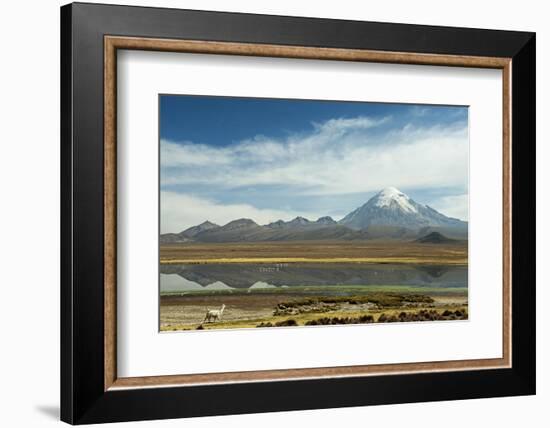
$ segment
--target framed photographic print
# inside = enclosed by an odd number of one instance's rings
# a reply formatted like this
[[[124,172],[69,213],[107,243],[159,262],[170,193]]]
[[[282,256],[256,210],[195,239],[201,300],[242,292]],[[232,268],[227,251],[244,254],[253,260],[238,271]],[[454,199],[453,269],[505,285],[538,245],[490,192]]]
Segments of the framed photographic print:
[[[535,35],[531,33],[75,3],[61,8],[62,194],[61,386],[62,420],[75,424],[535,394]]]

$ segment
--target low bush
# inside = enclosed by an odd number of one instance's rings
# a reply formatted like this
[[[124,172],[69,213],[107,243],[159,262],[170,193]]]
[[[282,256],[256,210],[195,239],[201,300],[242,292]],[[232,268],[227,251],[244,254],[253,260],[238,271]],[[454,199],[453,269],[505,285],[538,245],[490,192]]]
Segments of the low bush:
[[[362,323],[373,323],[374,321],[374,317],[371,315],[364,315],[360,317],[359,318],[359,322]]]
[[[403,311],[398,314],[393,314],[389,315],[385,313],[380,314],[376,322],[372,315],[364,315],[356,317],[323,317],[307,321],[304,325],[308,326],[323,325],[361,324],[378,322],[383,323],[402,322],[425,321],[459,320],[468,318],[467,311],[458,309],[453,312],[449,310],[439,312],[436,310],[429,310],[423,309],[418,311],[413,311],[407,312]],[[271,327],[294,326],[300,325],[295,319],[289,319],[277,322],[262,322],[255,327]]]
[[[325,317],[313,320],[308,321],[304,324],[307,326],[314,325],[329,325],[352,324],[357,324],[370,323],[374,322],[374,318],[370,315],[365,315],[358,317]]]
[[[298,324],[296,320],[292,319],[288,319],[286,320],[280,321],[275,323],[269,322],[263,322],[257,325],[256,327],[276,327],[293,326],[297,326]]]
[[[262,327],[273,327],[273,324],[270,322],[263,322],[261,323],[256,326],[257,328]]]
[[[379,317],[377,322],[396,322],[427,321],[452,320],[467,319],[467,312],[458,310],[454,312],[447,310],[441,313],[435,310],[423,310],[425,309],[415,312],[402,312],[397,316],[393,315],[389,316],[383,313]]]
[[[296,326],[299,324],[293,319],[289,319],[282,321],[274,323],[276,324],[274,325],[278,327],[283,326]]]

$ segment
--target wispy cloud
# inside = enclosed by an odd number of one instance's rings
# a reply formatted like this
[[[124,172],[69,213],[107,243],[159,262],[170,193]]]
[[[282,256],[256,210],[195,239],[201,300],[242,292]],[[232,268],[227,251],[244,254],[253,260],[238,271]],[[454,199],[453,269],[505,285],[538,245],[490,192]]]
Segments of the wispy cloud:
[[[389,117],[376,120],[360,117],[352,119],[333,119],[314,126],[314,130],[306,134],[291,135],[284,139],[274,139],[259,137],[222,147],[216,147],[186,142],[174,142],[163,140],[161,144],[162,186],[205,184],[231,189],[248,186],[275,185],[286,185],[295,192],[306,194],[341,194],[373,191],[389,185],[404,188],[451,187],[465,187],[467,180],[468,145],[467,128],[463,123],[441,126],[421,127],[410,125],[382,132],[376,128],[391,121]]]

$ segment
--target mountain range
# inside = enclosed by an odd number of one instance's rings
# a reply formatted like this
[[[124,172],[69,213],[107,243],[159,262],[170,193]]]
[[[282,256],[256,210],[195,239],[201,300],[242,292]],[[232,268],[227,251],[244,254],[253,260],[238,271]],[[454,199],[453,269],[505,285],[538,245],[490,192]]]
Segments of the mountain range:
[[[244,218],[234,220],[222,226],[207,221],[177,233],[168,233],[160,235],[160,244],[192,242],[249,242],[272,241],[329,240],[354,240],[383,238],[404,239],[418,239],[435,232],[449,239],[467,239],[468,223],[458,219],[449,217],[426,205],[420,204],[394,187],[389,187],[377,193],[364,204],[337,221],[328,216],[321,217],[314,221],[299,216],[289,221],[280,220],[264,225],[260,225],[250,219]]]

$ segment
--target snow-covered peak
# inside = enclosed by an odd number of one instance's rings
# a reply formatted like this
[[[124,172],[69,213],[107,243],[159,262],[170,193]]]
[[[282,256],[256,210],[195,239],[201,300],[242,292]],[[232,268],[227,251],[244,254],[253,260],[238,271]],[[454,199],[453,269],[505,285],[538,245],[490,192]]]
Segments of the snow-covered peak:
[[[410,213],[414,213],[418,212],[418,211],[411,202],[410,198],[406,195],[394,187],[388,187],[380,191],[376,196],[374,205],[377,207],[391,207],[393,202],[400,208],[405,211]]]
[[[307,219],[303,217],[299,216],[296,217],[287,224],[294,225],[305,225],[310,223],[311,222]]]
[[[394,187],[388,187],[375,195],[371,198],[363,205],[350,213],[342,219],[339,223],[356,230],[363,230],[373,226],[390,226],[411,229],[418,229],[430,226],[439,227],[455,227],[463,230],[467,229],[467,223],[446,216],[426,206],[415,201]]]

